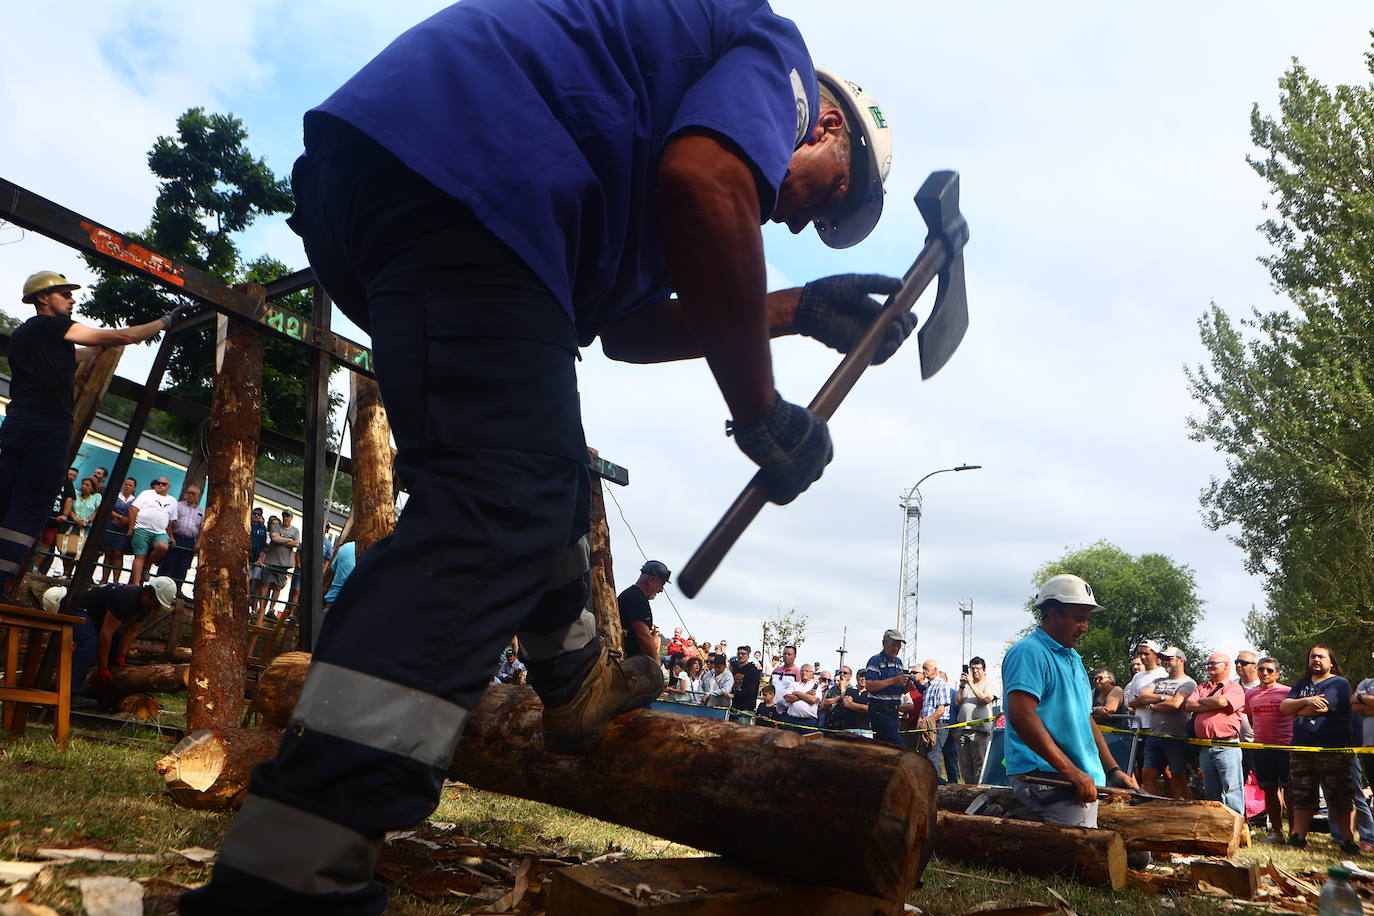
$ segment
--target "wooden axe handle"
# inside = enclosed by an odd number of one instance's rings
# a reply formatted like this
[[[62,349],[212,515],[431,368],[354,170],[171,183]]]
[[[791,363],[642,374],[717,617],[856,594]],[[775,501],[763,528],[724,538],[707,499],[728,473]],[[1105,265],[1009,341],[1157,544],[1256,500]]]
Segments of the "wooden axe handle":
[[[944,242],[938,238],[928,241],[903,278],[902,287],[888,298],[882,309],[807,406],[828,421],[870,364],[885,335],[889,323],[900,314],[910,310],[944,265],[946,255]],[[731,548],[766,503],[767,498],[761,470],[751,479],[697,549],[678,575],[679,589],[689,598],[695,597]]]

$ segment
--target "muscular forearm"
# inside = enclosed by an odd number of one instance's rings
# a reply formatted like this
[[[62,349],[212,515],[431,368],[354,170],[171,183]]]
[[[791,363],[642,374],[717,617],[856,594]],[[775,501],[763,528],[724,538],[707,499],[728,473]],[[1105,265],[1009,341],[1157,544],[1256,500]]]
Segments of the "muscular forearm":
[[[691,134],[676,137],[665,149],[659,168],[660,211],[664,248],[685,314],[735,421],[743,426],[755,423],[767,413],[775,398],[769,339],[765,273],[758,198],[752,171],[742,159],[712,136]]]

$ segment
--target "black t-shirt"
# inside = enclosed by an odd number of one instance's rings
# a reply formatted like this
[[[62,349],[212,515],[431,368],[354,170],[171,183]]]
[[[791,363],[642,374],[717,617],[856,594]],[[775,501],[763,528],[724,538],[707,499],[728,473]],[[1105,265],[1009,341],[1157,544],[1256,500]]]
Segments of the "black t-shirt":
[[[149,610],[145,608],[141,599],[146,586],[127,585],[121,586],[108,585],[92,588],[81,598],[80,606],[86,610],[93,624],[98,628],[102,625],[105,614],[110,613],[124,623],[142,622],[149,616]]]
[[[11,336],[8,355],[12,372],[10,410],[32,411],[70,421],[73,413],[75,362],[75,345],[63,337],[74,322],[71,318],[47,315],[36,315],[23,323]]]
[[[867,713],[846,709],[842,701],[829,708],[827,716],[827,727],[838,729],[870,729],[870,723]],[[867,698],[856,687],[848,687],[843,694],[861,705],[867,705]],[[832,694],[838,689],[831,687]]]
[[[648,598],[637,585],[632,585],[620,593],[618,597],[619,616],[623,632],[624,653],[626,657],[650,654],[645,652],[638,636],[631,628],[631,622],[640,621],[652,630],[653,619]]]
[[[758,692],[761,681],[761,672],[757,666],[751,663],[747,663],[738,669],[743,674],[738,686],[732,691],[734,695],[730,707],[741,710],[750,710],[754,708],[758,700]]]
[[[66,479],[64,475],[60,488],[54,499],[51,515],[54,519],[61,515],[67,499],[75,499],[76,493],[75,489],[71,482]]]

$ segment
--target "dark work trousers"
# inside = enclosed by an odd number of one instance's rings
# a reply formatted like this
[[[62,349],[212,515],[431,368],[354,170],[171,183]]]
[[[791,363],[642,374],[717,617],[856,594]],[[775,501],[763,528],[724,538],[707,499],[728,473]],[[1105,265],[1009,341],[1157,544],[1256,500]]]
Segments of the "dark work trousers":
[[[11,411],[0,425],[0,588],[15,577],[23,575],[22,565],[45,522],[52,514],[51,507],[65,473],[72,429],[71,421],[32,411]]]
[[[588,603],[586,544],[590,483],[573,365],[577,353],[573,324],[540,280],[461,205],[433,188],[360,133],[342,125],[306,136],[308,153],[292,173],[298,211],[292,218],[317,276],[342,310],[371,333],[376,376],[398,448],[395,471],[410,496],[394,533],[365,552],[323,622],[310,673],[276,758],[255,768],[245,803],[223,844],[211,882],[181,899],[182,913],[381,914],[387,896],[372,874],[384,832],[415,825],[434,809],[464,719],[492,678],[503,647],[518,633],[532,685],[550,706],[568,700],[601,653]]]

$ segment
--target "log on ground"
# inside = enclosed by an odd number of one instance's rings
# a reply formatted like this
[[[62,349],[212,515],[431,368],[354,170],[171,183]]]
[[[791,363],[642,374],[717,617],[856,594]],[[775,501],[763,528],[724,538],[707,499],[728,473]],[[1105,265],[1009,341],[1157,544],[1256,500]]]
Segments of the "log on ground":
[[[470,715],[449,775],[476,787],[553,804],[771,870],[777,867],[777,846],[756,831],[728,829],[742,811],[750,811],[749,823],[847,823],[854,826],[850,836],[826,849],[827,868],[814,876],[847,891],[899,901],[913,888],[932,850],[935,774],[923,756],[876,744],[803,738],[799,733],[637,709],[612,720],[600,750],[585,756],[548,754],[543,749],[540,702],[528,687],[491,686]],[[781,773],[806,774],[804,779],[781,779]]]
[[[311,657],[311,653],[295,651],[276,656],[264,670],[259,673],[256,688],[246,718],[247,724],[255,724],[265,728],[285,728],[289,720],[304,683]]]
[[[614,719],[598,752],[584,756],[548,754],[543,749],[540,701],[528,687],[493,685],[470,713],[464,735],[456,748],[450,775],[475,787],[559,806],[775,871],[777,847],[756,831],[725,829],[746,809],[753,825],[794,821],[857,824],[852,835],[828,850],[824,882],[843,889],[888,900],[902,900],[915,885],[934,847],[935,773],[923,756],[873,743],[803,738],[800,734],[649,710],[636,710]],[[226,760],[216,775],[219,796],[235,798],[235,789],[245,789],[249,768],[274,753],[274,745],[226,746],[225,757],[235,760],[232,774]],[[210,741],[235,730],[214,729],[189,735],[187,740]],[[806,773],[806,779],[779,779],[779,773]],[[230,786],[226,781],[236,773],[244,785]]]
[[[155,721],[162,710],[155,698],[146,694],[131,694],[120,699],[117,704],[117,708],[120,713],[135,719],[146,721]]]
[[[144,664],[165,661],[175,663],[188,663],[191,659],[191,648],[182,646],[174,647],[169,651],[165,641],[136,639],[131,645],[126,655],[126,660],[131,663]]]
[[[112,669],[112,682],[99,693],[109,697],[120,697],[140,693],[172,693],[187,690],[189,665],[185,664],[156,664],[137,666],[123,666]]]
[[[1012,819],[961,814],[942,810],[938,812],[938,830],[935,851],[943,859],[979,865],[995,865],[1027,874],[1070,874],[1086,882],[1103,885],[1118,891],[1127,880],[1126,849],[1121,835],[1111,830],[1073,827]]]
[[[1217,856],[1232,856],[1242,844],[1242,834],[1249,834],[1243,819],[1220,802],[1207,801],[1134,799],[1124,796],[1114,796],[1099,802],[1098,827],[1122,834],[1127,850]],[[1003,786],[948,784],[938,788],[939,809],[961,813],[981,794],[986,793],[992,801],[1009,811],[1019,806],[1010,788]]]
[[[163,778],[174,800],[185,807],[206,810],[226,810],[240,806],[247,790],[251,767],[274,756],[281,739],[281,732],[273,730],[212,728],[201,730],[187,736],[168,754],[155,763],[155,769]]]

